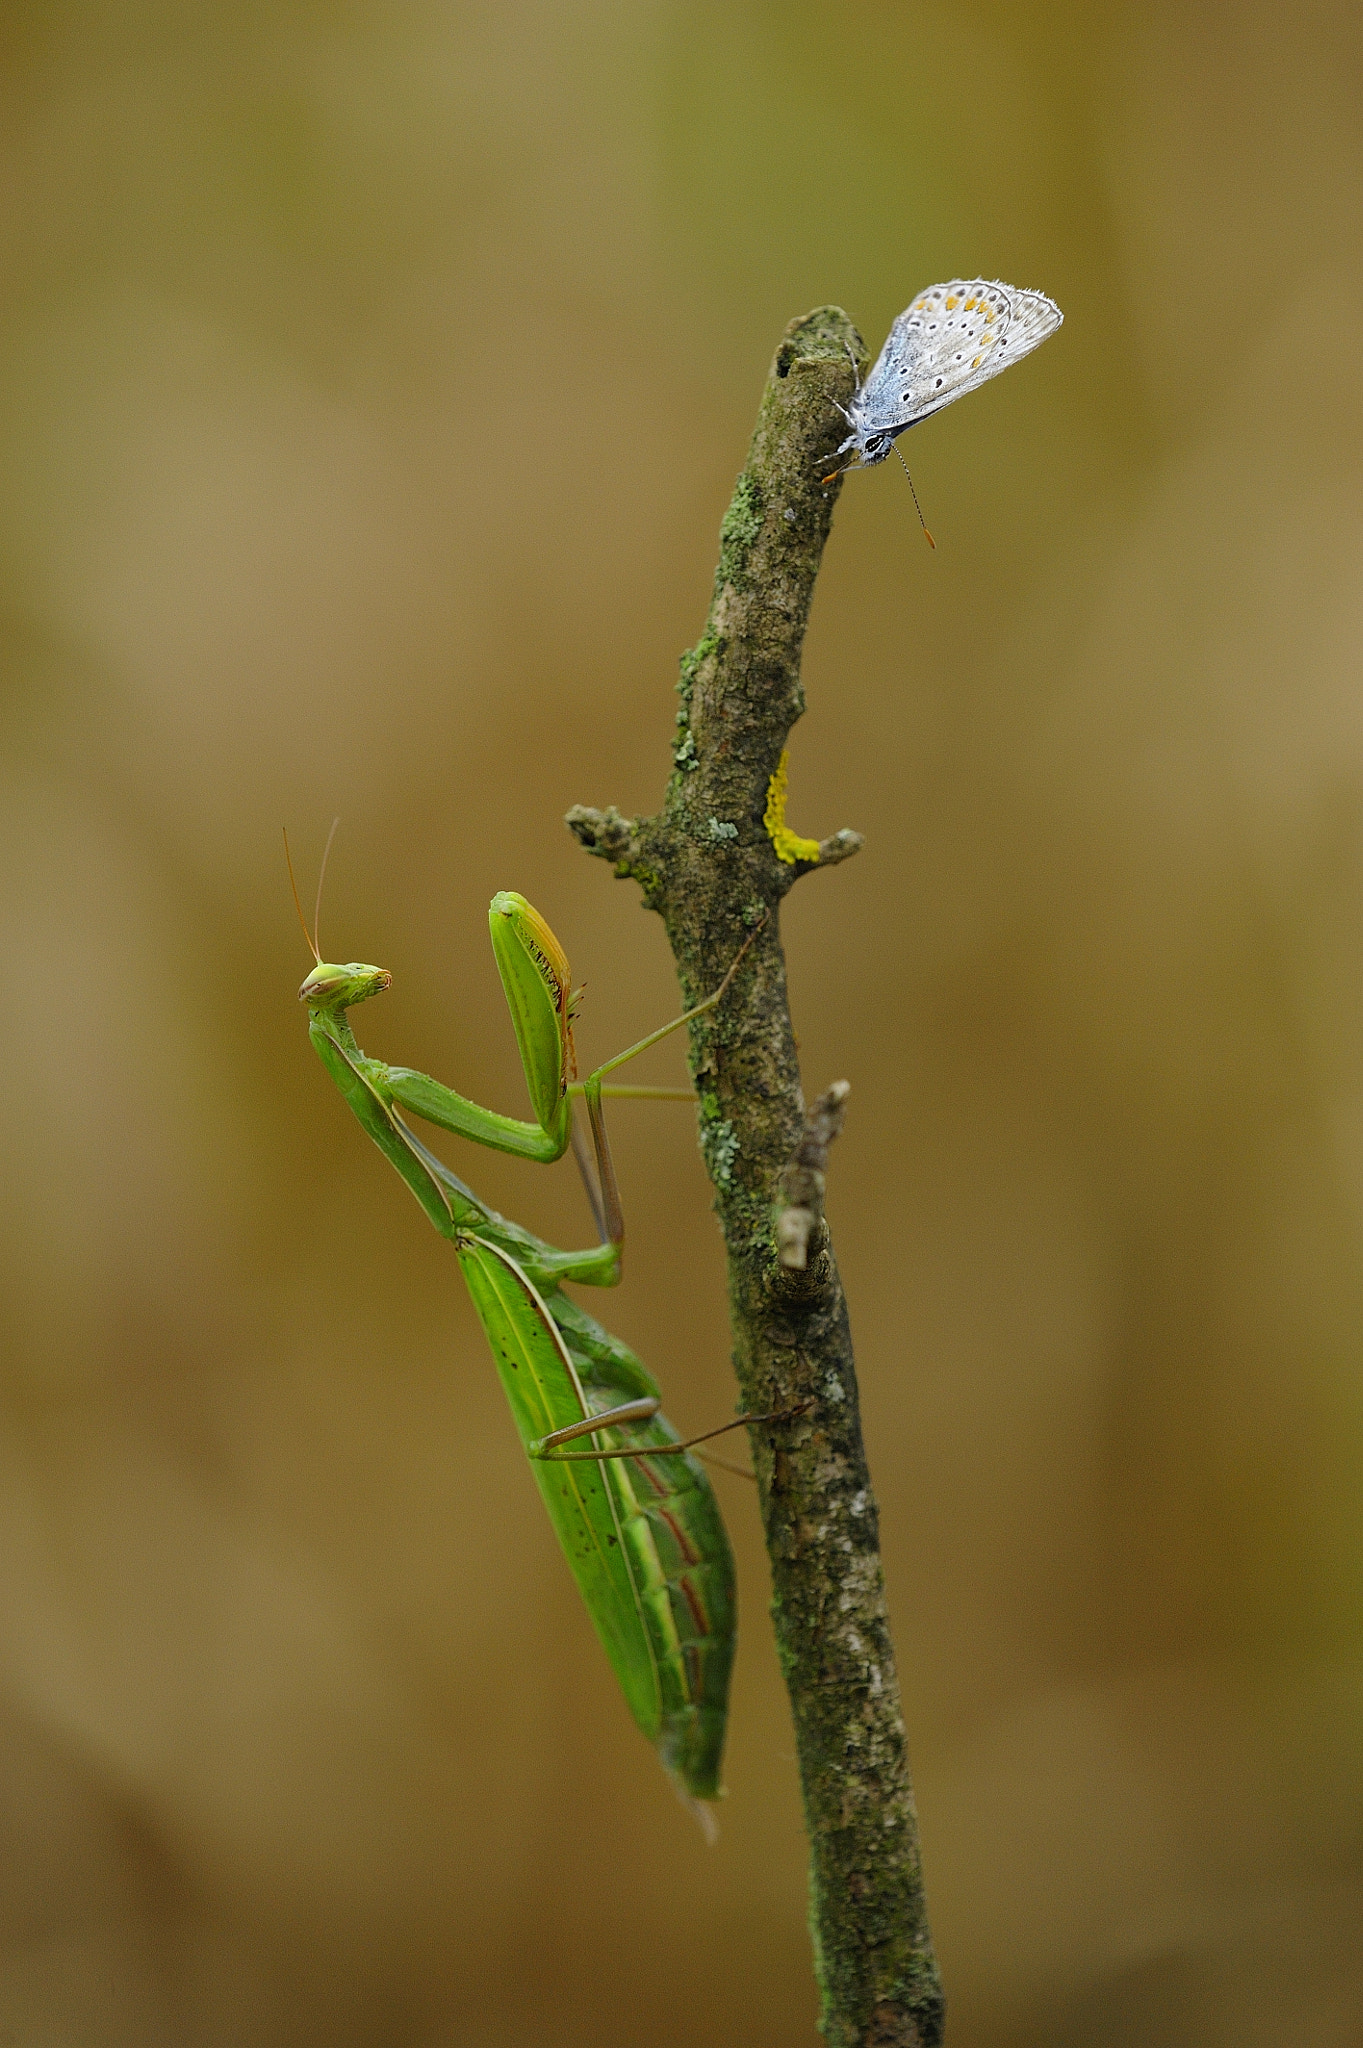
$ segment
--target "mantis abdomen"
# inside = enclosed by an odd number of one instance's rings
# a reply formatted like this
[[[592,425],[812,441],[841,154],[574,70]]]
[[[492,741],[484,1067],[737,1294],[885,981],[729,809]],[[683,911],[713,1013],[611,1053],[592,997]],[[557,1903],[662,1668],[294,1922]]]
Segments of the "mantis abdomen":
[[[687,1454],[648,1458],[647,1448],[677,1445],[677,1433],[660,1413],[623,1431],[598,1431],[599,1449],[626,1448],[640,1454],[607,1462],[531,1460],[550,1519],[636,1722],[684,1791],[701,1801],[721,1797],[720,1768],[736,1622],[733,1563],[728,1540],[707,1477]],[[517,1428],[525,1445],[629,1399],[657,1395],[655,1384],[633,1353],[554,1287],[538,1290],[509,1251],[481,1235],[462,1235],[455,1241],[464,1275],[490,1344]]]

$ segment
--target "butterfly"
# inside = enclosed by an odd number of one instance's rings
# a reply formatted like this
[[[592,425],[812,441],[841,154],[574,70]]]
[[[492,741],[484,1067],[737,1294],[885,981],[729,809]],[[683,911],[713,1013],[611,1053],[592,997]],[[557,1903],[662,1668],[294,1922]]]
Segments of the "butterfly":
[[[928,287],[898,316],[865,382],[858,384],[848,407],[839,407],[852,430],[836,452],[841,455],[855,448],[857,461],[848,467],[869,467],[887,458],[896,436],[997,374],[1037,347],[1063,323],[1060,309],[1043,293],[1019,290],[997,281],[957,280]]]

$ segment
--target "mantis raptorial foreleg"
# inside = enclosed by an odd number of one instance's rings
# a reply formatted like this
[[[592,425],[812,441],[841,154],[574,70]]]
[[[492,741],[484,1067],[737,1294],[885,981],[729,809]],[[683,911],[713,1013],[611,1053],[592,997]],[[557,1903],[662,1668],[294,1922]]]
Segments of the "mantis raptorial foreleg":
[[[491,901],[489,921],[494,951],[512,1018],[535,1119],[533,1123],[493,1113],[424,1074],[397,1066],[384,1068],[384,1087],[398,1105],[445,1130],[544,1164],[561,1158],[572,1140],[572,1097],[580,1093],[585,1099],[596,1154],[599,1200],[594,1202],[603,1239],[618,1250],[624,1243],[623,1213],[602,1108],[605,1077],[720,1002],[757,932],[750,933],[715,992],[577,1081],[572,1024],[578,1006],[565,955],[549,926],[526,900],[514,892],[500,892]],[[299,993],[309,1003],[319,982],[339,971],[318,965]]]
[[[634,1717],[685,1794],[699,1800],[717,1798],[734,1640],[734,1584],[731,1552],[709,1481],[661,1412],[658,1390],[637,1358],[562,1292],[564,1281],[608,1287],[619,1280],[623,1218],[601,1104],[605,1094],[681,1097],[688,1091],[606,1087],[604,1076],[721,1000],[746,952],[749,939],[712,995],[577,1083],[572,1035],[573,999],[566,960],[552,932],[525,899],[506,892],[492,899],[492,940],[522,1058],[535,1121],[527,1122],[491,1112],[424,1075],[367,1057],[355,1041],[346,1011],[391,985],[387,971],[361,963],[324,963],[315,934],[308,939],[317,963],[301,987],[313,1045],[354,1114],[412,1191],[435,1228],[452,1242],[551,1520]],[[542,1162],[559,1158],[573,1140],[572,1096],[580,1092],[587,1103],[600,1193],[593,1196],[602,1243],[581,1251],[561,1251],[488,1208],[409,1128],[404,1111],[488,1146]],[[561,1447],[589,1436],[594,1448],[571,1452]]]

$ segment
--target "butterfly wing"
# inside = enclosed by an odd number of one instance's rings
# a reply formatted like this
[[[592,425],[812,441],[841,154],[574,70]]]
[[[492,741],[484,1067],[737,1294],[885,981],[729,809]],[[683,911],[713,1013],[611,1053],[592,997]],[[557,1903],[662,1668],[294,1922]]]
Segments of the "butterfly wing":
[[[1060,309],[1042,293],[1017,290],[998,281],[956,280],[927,288],[898,316],[857,400],[868,430],[897,432],[923,419],[995,375],[1038,346],[1063,323]]]

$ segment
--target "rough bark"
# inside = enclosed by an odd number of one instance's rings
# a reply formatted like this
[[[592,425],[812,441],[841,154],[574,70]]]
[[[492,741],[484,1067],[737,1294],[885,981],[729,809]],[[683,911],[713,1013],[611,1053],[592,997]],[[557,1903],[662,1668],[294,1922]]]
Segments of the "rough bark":
[[[778,927],[779,901],[798,878],[858,850],[859,835],[844,831],[814,847],[778,833],[770,795],[791,727],[804,709],[799,660],[812,594],[840,483],[826,481],[863,344],[842,310],[824,307],[792,323],[774,357],[746,464],[723,522],[714,595],[703,637],[682,659],[673,770],[662,811],[647,820],[576,806],[567,821],[582,844],[641,885],[646,903],[663,917],[688,1006],[712,990],[746,938],[757,935],[723,1004],[691,1025],[689,1055],[699,1103],[700,1139],[726,1241],[735,1363],[744,1410],[762,1412],[808,1404],[795,1419],[751,1432],[774,1589],[772,1616],[792,1706],[811,1861],[810,1924],[826,2035],[833,2048],[925,2048],[942,2041],[943,2004],[923,1895],[917,1822],[884,1592],[876,1510],[864,1451],[848,1314],[821,1202],[823,1153],[832,1134],[825,1098],[806,1121]],[[782,1263],[776,1229],[781,1202],[808,1209],[803,1264]]]

